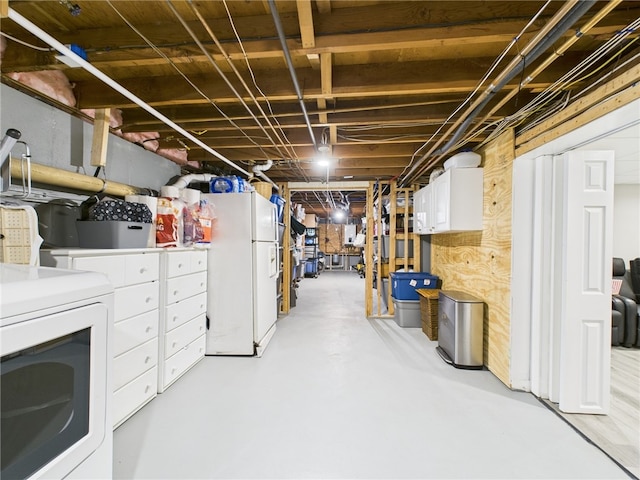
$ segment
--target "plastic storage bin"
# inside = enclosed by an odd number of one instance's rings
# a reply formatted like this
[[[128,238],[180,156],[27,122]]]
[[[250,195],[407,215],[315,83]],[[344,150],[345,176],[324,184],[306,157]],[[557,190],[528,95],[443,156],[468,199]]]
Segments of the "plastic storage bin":
[[[312,277],[317,277],[318,273],[318,259],[316,258],[307,258],[305,262],[305,276]]]
[[[381,258],[384,260],[388,260],[390,252],[389,235],[383,235],[382,237]],[[405,239],[395,239],[396,251],[396,258],[404,257],[405,253]],[[413,255],[413,239],[409,239],[406,243],[408,246],[407,256],[411,258]],[[374,240],[374,251],[377,247],[377,240]]]
[[[277,194],[273,194],[270,198],[271,203],[274,203],[276,206],[278,223],[283,223],[284,206],[286,202],[285,199],[278,195]]]
[[[425,272],[390,272],[391,284],[391,294],[394,299],[401,300],[419,300],[419,296],[416,289],[433,289],[437,288],[438,281],[438,277]]]
[[[394,307],[394,321],[401,327],[421,328],[421,321],[420,304],[419,300],[399,300],[395,299],[392,299]]]
[[[76,226],[78,233],[79,246],[82,248],[146,248],[150,229],[152,224],[148,223],[117,221],[77,221]]]

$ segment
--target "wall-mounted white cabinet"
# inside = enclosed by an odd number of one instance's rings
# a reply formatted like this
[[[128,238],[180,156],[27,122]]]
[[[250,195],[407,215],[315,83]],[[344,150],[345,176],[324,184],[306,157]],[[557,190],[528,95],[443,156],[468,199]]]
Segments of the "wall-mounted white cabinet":
[[[417,233],[424,234],[430,234],[482,230],[483,214],[483,168],[451,168],[436,178],[428,185],[417,192],[418,197],[417,214]]]
[[[414,232],[422,235],[425,234],[429,234],[433,233],[432,215],[431,211],[432,207],[432,185],[429,184],[414,193]]]

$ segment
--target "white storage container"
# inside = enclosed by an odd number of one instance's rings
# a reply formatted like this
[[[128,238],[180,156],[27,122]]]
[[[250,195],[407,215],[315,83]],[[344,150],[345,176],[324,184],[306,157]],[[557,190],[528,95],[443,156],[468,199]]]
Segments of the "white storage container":
[[[444,162],[444,166],[445,170],[452,168],[474,168],[479,166],[481,162],[481,156],[474,152],[461,152],[453,156]]]

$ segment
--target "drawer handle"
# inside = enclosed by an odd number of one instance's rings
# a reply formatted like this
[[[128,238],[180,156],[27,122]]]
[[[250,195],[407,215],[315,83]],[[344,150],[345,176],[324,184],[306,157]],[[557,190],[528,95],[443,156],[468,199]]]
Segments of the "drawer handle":
[[[146,333],[150,332],[152,329],[152,327],[151,326],[147,326],[145,330]]]
[[[177,344],[177,342],[173,342],[172,344],[172,348],[175,348]]]
[[[150,355],[149,357],[148,355],[145,359],[145,363],[144,361],[145,364],[149,363],[149,362],[151,359]]]
[[[146,267],[142,267],[142,269],[141,267],[139,271],[140,273],[141,274],[142,274],[147,272],[147,268]]]
[[[183,267],[183,264],[181,263],[179,263],[178,266],[179,269]]]
[[[174,374],[176,372],[176,368],[174,368],[176,367],[172,368],[171,373],[172,374]]]
[[[152,297],[146,297],[145,301],[146,303],[150,303],[152,301]]]
[[[151,387],[150,385],[146,385],[144,392],[147,393],[148,393]]]
[[[178,316],[174,316],[172,320],[174,322],[176,322],[178,320]]]
[[[201,282],[200,285],[202,288],[204,286],[204,282]]]
[[[179,291],[178,290],[174,290],[173,294],[174,296],[178,295]]]

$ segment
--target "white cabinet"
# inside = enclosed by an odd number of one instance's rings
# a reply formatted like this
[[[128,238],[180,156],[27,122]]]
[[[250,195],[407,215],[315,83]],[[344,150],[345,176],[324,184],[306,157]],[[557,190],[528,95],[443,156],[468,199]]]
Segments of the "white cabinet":
[[[436,178],[428,185],[419,191],[422,204],[418,218],[423,220],[427,231],[422,231],[418,233],[441,233],[482,230],[483,222],[483,168],[450,168]]]
[[[158,359],[158,392],[161,393],[205,356],[205,345],[207,294],[207,250],[172,249],[162,251],[160,267],[161,289],[160,325]]]
[[[432,203],[431,194],[432,196],[431,187],[431,183],[414,193],[414,232],[421,235],[433,233],[433,226],[431,222],[432,217],[431,212]]]
[[[78,270],[86,270],[104,273],[114,286],[114,322],[113,363],[114,407],[113,411],[114,429],[120,425],[157,395],[159,311],[160,292],[159,283],[159,251],[154,249],[83,249],[61,250],[41,250],[41,265]]]

